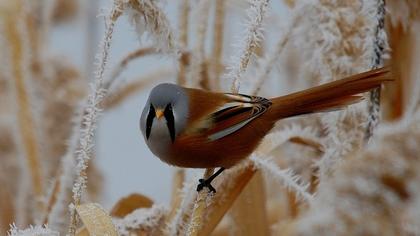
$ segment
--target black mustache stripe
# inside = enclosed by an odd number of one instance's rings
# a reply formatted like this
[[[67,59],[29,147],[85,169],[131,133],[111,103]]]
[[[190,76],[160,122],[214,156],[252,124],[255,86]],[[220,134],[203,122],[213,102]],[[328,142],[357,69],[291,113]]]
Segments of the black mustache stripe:
[[[155,110],[152,104],[150,104],[150,107],[146,122],[146,138],[149,139],[154,118],[155,118],[156,112],[155,114]]]
[[[172,142],[174,142],[175,138],[175,123],[172,106],[173,105],[169,104],[165,107],[164,114],[165,119],[166,117],[167,124]]]

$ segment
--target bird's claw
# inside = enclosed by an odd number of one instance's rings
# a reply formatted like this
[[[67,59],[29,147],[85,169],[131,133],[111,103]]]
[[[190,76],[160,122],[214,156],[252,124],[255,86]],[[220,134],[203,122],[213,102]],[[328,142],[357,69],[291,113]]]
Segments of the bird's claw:
[[[202,191],[204,187],[207,187],[208,188],[210,192],[216,193],[216,189],[211,185],[211,181],[204,179],[199,179],[199,183],[200,182],[197,186],[197,192],[198,192]]]

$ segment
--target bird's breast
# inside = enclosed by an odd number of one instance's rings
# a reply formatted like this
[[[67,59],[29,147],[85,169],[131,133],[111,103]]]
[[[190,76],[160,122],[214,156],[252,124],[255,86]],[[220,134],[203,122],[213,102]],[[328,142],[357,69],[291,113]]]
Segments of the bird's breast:
[[[146,141],[146,143],[153,154],[160,158],[162,160],[166,162],[170,155],[170,153],[172,142],[168,128],[165,120],[163,119],[160,120],[156,119],[153,123],[151,130],[150,136],[149,137]]]

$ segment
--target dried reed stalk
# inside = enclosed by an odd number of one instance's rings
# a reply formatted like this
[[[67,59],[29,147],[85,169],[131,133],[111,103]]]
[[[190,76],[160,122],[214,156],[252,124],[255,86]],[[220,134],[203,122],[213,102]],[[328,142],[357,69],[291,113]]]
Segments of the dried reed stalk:
[[[296,19],[292,19],[292,24],[287,28],[285,33],[281,36],[280,40],[276,43],[275,48],[275,49],[271,51],[265,59],[263,65],[262,63],[262,68],[258,68],[258,72],[256,76],[257,81],[254,85],[251,94],[258,95],[263,85],[268,78],[269,75],[276,62],[277,62],[285,47],[288,42],[293,29],[294,28],[297,21]]]
[[[57,172],[57,176],[54,181],[52,189],[47,201],[46,205],[45,214],[42,221],[42,224],[48,224],[48,218],[51,213],[54,206],[57,202],[58,196],[60,189],[60,180],[59,176],[60,172],[58,170]]]
[[[236,235],[250,236],[255,235],[259,235],[263,236],[265,235],[269,236],[269,227],[266,209],[266,197],[264,184],[264,180],[263,176],[261,172],[257,172],[251,179],[239,195],[232,207],[233,220],[236,226],[234,231]]]
[[[1,233],[6,232],[10,225],[10,223],[14,221],[15,217],[15,205],[11,195],[6,189],[6,191],[2,190],[1,192],[0,190],[0,207],[1,211],[0,216],[0,231]]]
[[[115,22],[121,15],[121,2],[115,1],[113,7],[110,12],[107,20],[107,24],[102,43],[100,46],[99,59],[96,70],[95,79],[91,88],[84,111],[85,111],[83,122],[83,126],[81,131],[81,135],[79,140],[80,146],[77,152],[77,159],[76,178],[73,189],[73,202],[70,208],[70,221],[68,233],[70,236],[75,235],[77,220],[76,208],[80,203],[82,194],[86,186],[87,179],[86,176],[86,172],[93,145],[95,130],[100,108],[98,107],[101,103],[105,95],[104,85],[103,79],[108,60],[109,51],[111,44]]]
[[[292,218],[296,218],[298,216],[299,212],[299,208],[298,201],[297,197],[295,193],[291,191],[287,191],[287,198],[288,202],[289,216]]]
[[[123,102],[129,97],[144,89],[148,86],[152,84],[167,78],[175,73],[172,69],[166,68],[162,68],[158,70],[160,71],[155,71],[147,75],[145,75],[126,84],[121,88],[110,90],[108,95],[103,102],[104,109],[110,109],[114,108],[119,105]]]
[[[43,67],[42,67],[40,59],[40,54],[42,51],[41,34],[40,30],[41,26],[40,23],[38,23],[34,15],[36,14],[40,14],[39,9],[30,9],[26,10],[25,19],[24,19],[27,31],[28,41],[31,53],[30,63],[30,67],[32,72],[32,76],[36,78],[36,79],[40,79],[42,72]]]
[[[231,170],[231,173],[224,173],[225,176],[222,179],[223,182],[216,187],[219,191],[212,199],[209,205],[206,210],[205,222],[199,230],[198,235],[202,236],[209,235],[216,227],[220,221],[226,213],[230,208],[236,199],[254,175],[256,170],[251,162],[247,162],[244,166],[239,166],[235,168],[237,170]]]
[[[179,26],[178,24],[179,32],[179,45],[181,49],[181,55],[178,60],[179,68],[177,79],[177,84],[181,85],[182,86],[186,85],[186,72],[188,64],[184,57],[185,51],[187,50],[188,46],[188,31],[189,21],[190,5],[190,1],[188,0],[181,0],[179,9],[180,7],[178,18],[179,16]]]
[[[226,6],[226,1],[222,0],[217,0],[214,2],[215,6],[214,27],[213,39],[212,56],[213,61],[212,62],[212,71],[213,75],[212,80],[212,86],[213,90],[220,91],[220,77],[223,70],[223,61],[222,63],[223,55],[224,33],[224,27]]]
[[[372,64],[371,68],[375,69],[383,66],[384,60],[383,58],[387,47],[385,28],[385,0],[377,0],[377,25],[375,29],[374,45],[373,46],[374,54],[372,60]],[[375,129],[379,122],[380,108],[380,94],[381,88],[377,88],[369,92],[369,105],[368,109],[369,113],[369,118],[364,139],[367,143],[373,134]]]
[[[397,80],[395,81],[396,85],[393,87],[386,87],[386,95],[391,95],[390,99],[385,100],[387,114],[398,113],[393,116],[397,119],[399,111],[404,114],[404,118],[412,116],[420,106],[420,94],[419,71],[417,66],[420,61],[419,55],[420,51],[418,44],[420,36],[418,30],[420,19],[420,2],[416,1],[403,0],[403,1],[390,0],[385,3],[387,3],[387,12],[389,12],[387,20],[391,22],[388,26],[392,50],[392,71]]]
[[[194,82],[198,83],[197,85],[206,90],[210,89],[209,79],[208,75],[207,66],[205,58],[205,46],[207,29],[209,17],[210,7],[210,0],[201,0],[197,5],[194,14],[196,19],[195,28],[196,26],[195,32],[196,42],[194,48],[192,52],[191,69],[190,77],[191,76],[190,82]],[[193,85],[196,86],[196,84]]]
[[[172,184],[171,201],[171,210],[169,214],[169,218],[171,219],[174,215],[179,207],[182,201],[180,190],[181,190],[185,180],[185,170],[181,169],[182,168],[177,168],[175,171]]]
[[[196,197],[196,181],[194,177],[194,181],[185,182],[183,186],[181,192],[180,190],[182,200],[179,206],[180,207],[172,206],[171,205],[171,209],[167,218],[167,226],[165,230],[167,235],[177,235],[186,234],[187,228],[188,230],[190,220]]]
[[[204,212],[206,208],[207,201],[212,197],[211,194],[210,190],[206,188],[198,192],[197,195],[190,223],[187,231],[187,235],[191,236],[195,236],[199,235],[199,231],[206,223],[204,225]],[[213,168],[208,168],[210,169],[206,169],[204,175],[203,174],[203,179],[207,179],[208,178],[213,174],[214,170]]]
[[[16,109],[16,117],[19,129],[21,142],[23,151],[26,161],[27,168],[31,176],[32,186],[32,190],[35,196],[37,202],[36,206],[38,212],[42,212],[44,207],[41,201],[44,193],[42,165],[40,161],[38,141],[35,126],[34,115],[31,110],[30,100],[31,100],[29,91],[30,91],[28,74],[28,58],[24,58],[29,54],[28,49],[28,45],[25,45],[25,23],[22,19],[26,19],[22,1],[18,1],[16,4],[15,12],[9,12],[7,16],[3,18],[4,22],[5,36],[9,44],[12,69],[11,72],[12,79],[14,80],[14,87],[17,105]]]
[[[407,107],[410,101],[414,96],[412,88],[415,81],[415,71],[416,65],[415,56],[419,48],[416,44],[416,35],[410,30],[404,30],[402,23],[398,23],[395,25],[391,25],[388,30],[390,41],[390,45],[392,49],[391,54],[392,59],[391,68],[395,80],[390,86],[386,86],[383,93],[382,106],[384,119],[389,120],[396,120],[402,117],[403,113],[413,113],[414,109]]]
[[[289,139],[290,142],[306,146],[310,147],[317,151],[317,152],[322,153],[325,151],[325,148],[323,144],[319,142],[319,140],[307,138],[307,137],[298,136],[294,136]]]
[[[141,57],[155,53],[157,53],[155,49],[151,47],[146,47],[148,48],[141,48],[134,51],[125,56],[117,65],[112,71],[110,79],[109,79],[105,82],[104,87],[105,89],[109,89],[122,72],[123,71],[124,71],[130,62]]]
[[[72,132],[69,141],[68,147],[64,155],[60,159],[59,169],[61,170],[60,173],[59,180],[55,180],[61,184],[59,184],[59,190],[57,193],[57,199],[55,200],[51,210],[48,215],[48,224],[56,229],[61,232],[65,232],[67,226],[67,217],[64,217],[68,209],[68,205],[71,201],[72,189],[74,182],[75,174],[74,170],[76,166],[76,160],[74,157],[79,146],[80,132],[82,124],[82,108],[79,108],[77,111],[73,121]]]
[[[234,93],[238,93],[240,85],[240,80],[248,65],[252,55],[257,47],[262,37],[262,26],[264,17],[268,7],[269,0],[255,0],[251,1],[251,5],[248,11],[248,15],[249,21],[245,30],[244,41],[238,46],[239,50],[239,55],[231,61],[229,68],[229,72],[225,76],[225,77],[233,80],[231,90]]]

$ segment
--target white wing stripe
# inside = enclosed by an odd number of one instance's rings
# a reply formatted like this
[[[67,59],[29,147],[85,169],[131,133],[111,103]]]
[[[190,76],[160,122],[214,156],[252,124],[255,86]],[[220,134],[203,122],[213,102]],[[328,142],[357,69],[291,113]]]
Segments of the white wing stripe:
[[[216,140],[224,137],[235,132],[243,127],[258,116],[254,116],[256,117],[251,117],[248,119],[232,126],[226,129],[220,131],[208,136],[208,137],[211,141],[215,141]]]

